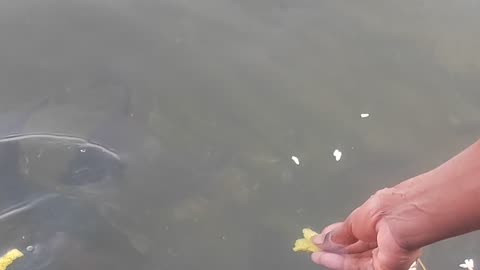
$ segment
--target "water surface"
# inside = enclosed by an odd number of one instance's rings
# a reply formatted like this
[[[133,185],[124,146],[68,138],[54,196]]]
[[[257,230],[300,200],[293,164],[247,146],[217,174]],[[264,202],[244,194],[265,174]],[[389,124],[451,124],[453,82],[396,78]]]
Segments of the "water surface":
[[[317,1],[309,0],[291,1],[145,0],[43,1],[0,1],[0,34],[3,38],[0,50],[0,114],[5,114],[49,96],[49,105],[30,116],[22,128],[23,132],[65,134],[93,140],[114,150],[127,163],[119,190],[100,205],[93,201],[92,220],[104,220],[111,230],[120,232],[151,269],[276,269],[317,269],[306,256],[292,253],[291,244],[305,225],[319,228],[341,219],[376,190],[395,183],[436,166],[474,141],[480,133],[480,93],[478,89],[480,65],[479,43],[477,25],[480,6],[474,1],[375,2]],[[436,244],[425,251],[425,263],[432,269],[456,266],[468,257],[477,258],[480,250],[478,233]],[[62,243],[112,247],[107,245],[111,239],[78,235]],[[135,251],[125,249],[106,254],[127,266],[131,260],[124,254]],[[44,183],[46,174],[39,173],[39,177],[30,177],[31,183]],[[336,148],[344,154],[338,162],[332,154]],[[299,166],[291,161],[292,156],[299,157]],[[369,118],[360,118],[361,113],[370,113]],[[65,167],[52,165],[53,171]]]

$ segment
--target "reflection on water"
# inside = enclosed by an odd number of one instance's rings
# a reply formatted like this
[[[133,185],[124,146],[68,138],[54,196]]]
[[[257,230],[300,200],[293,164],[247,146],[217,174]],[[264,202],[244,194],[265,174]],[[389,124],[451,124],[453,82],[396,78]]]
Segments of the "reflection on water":
[[[291,244],[304,226],[321,227],[342,218],[375,190],[402,180],[435,166],[475,140],[480,132],[479,58],[477,31],[479,5],[474,1],[434,1],[389,3],[303,0],[295,1],[142,0],[44,1],[0,1],[0,34],[4,37],[0,51],[0,115],[11,120],[6,132],[67,134],[92,141],[115,151],[123,165],[91,148],[86,159],[53,144],[41,163],[33,157],[41,144],[37,140],[22,145],[20,153],[15,144],[0,144],[0,166],[5,183],[0,190],[0,206],[4,209],[54,192],[67,201],[61,209],[102,223],[97,232],[92,226],[85,232],[70,233],[84,221],[68,215],[58,219],[65,227],[56,227],[40,244],[68,251],[58,269],[76,268],[87,260],[93,269],[109,269],[108,261],[130,266],[137,261],[124,254],[138,254],[148,269],[315,269],[308,259],[291,251]],[[437,244],[425,250],[425,263],[432,269],[457,265],[470,257],[475,260],[480,252],[477,233]],[[23,229],[44,220],[23,219],[14,215]],[[102,250],[95,254],[84,251],[96,245]],[[49,103],[38,107],[23,104],[36,104],[47,97]],[[12,116],[12,111],[30,112],[23,117]],[[44,211],[32,206],[30,213]],[[118,236],[124,243],[110,242]],[[342,153],[341,158],[334,157],[335,150]],[[101,230],[106,238],[96,238]],[[17,243],[12,239],[3,243]]]

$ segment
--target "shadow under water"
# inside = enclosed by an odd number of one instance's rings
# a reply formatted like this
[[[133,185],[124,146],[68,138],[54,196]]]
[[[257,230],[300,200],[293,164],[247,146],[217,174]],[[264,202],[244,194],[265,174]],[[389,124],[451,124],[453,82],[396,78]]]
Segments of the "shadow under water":
[[[81,269],[130,269],[134,267],[141,269],[146,260],[131,244],[127,235],[116,227],[104,214],[122,178],[123,164],[117,155],[112,151],[79,138],[55,135],[36,134],[8,137],[0,140],[0,167],[5,172],[0,179],[1,188],[0,193],[0,233],[2,237],[0,251],[5,252],[10,249],[17,248],[24,251],[25,256],[16,262],[11,269]]]
[[[70,269],[123,269],[142,268],[145,259],[130,245],[126,236],[114,228],[97,212],[95,207],[85,201],[54,194],[47,194],[42,197],[28,202],[23,207],[12,209],[0,217],[0,232],[3,236],[1,248],[4,253],[7,249],[16,248],[20,249],[25,255],[11,266],[11,270]]]

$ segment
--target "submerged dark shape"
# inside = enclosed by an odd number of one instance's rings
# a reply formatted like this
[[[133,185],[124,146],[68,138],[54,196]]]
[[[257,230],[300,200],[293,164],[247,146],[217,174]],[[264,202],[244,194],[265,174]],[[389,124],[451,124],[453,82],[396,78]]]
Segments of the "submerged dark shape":
[[[107,117],[101,121],[89,132],[84,135],[84,146],[75,147],[71,147],[71,156],[64,173],[59,178],[59,185],[69,187],[88,187],[88,193],[98,192],[99,184],[103,186],[107,184],[116,185],[112,181],[117,183],[123,179],[127,163],[127,158],[128,154],[125,149],[133,138],[129,137],[129,131],[126,127],[129,118],[131,114],[131,90],[126,83],[122,80],[108,73],[107,75],[98,79],[93,81],[88,87],[92,89],[109,89],[116,95],[112,95],[120,98],[120,103],[114,102],[113,108],[107,113]]]
[[[36,113],[47,106],[50,100],[50,97],[45,97],[34,103],[29,105],[23,110],[19,110],[3,113],[5,114],[0,114],[0,138],[14,135],[18,135],[22,133],[23,129],[27,122],[32,116],[32,115]]]
[[[42,190],[46,192],[55,192],[71,196],[86,197],[102,202],[106,200],[106,196],[117,189],[123,175],[123,163],[115,152],[101,146],[89,142],[81,138],[61,135],[43,134],[32,134],[28,135],[16,136],[0,140],[0,148],[2,144],[18,145],[17,149],[20,156],[17,167],[17,179],[38,190]]]
[[[101,147],[93,147],[82,149],[69,164],[69,168],[66,175],[62,177],[62,181],[70,181],[70,185],[81,185],[109,180],[113,178],[121,179],[126,165],[126,155],[122,148],[129,143],[128,132],[124,129],[131,114],[131,90],[126,84],[121,81],[112,79],[112,81],[97,80],[89,86],[92,88],[101,87],[107,85],[120,94],[121,100],[120,105],[115,107],[106,120],[101,122],[88,136],[86,140],[95,144],[101,145]],[[115,154],[116,158],[105,160],[105,148]]]
[[[0,209],[4,208],[7,205],[16,203],[20,201],[29,193],[29,189],[21,179],[19,164],[20,156],[19,145],[15,142],[7,141],[4,143],[0,143],[0,186]],[[21,111],[8,112],[0,115],[0,138],[21,134],[25,125],[32,115],[36,113],[48,105],[49,98],[45,98]]]
[[[127,158],[129,150],[129,146],[134,139],[132,134],[135,128],[131,126],[132,106],[132,90],[127,83],[113,75],[110,75],[110,80],[105,80],[103,79],[94,81],[90,86],[92,88],[104,88],[111,89],[112,95],[119,98],[119,103],[116,103],[106,119],[97,125],[88,135],[88,140],[113,150],[114,151],[125,159]]]
[[[19,248],[26,255],[11,266],[10,270],[29,270],[96,269],[141,269],[144,262],[140,254],[133,248],[129,244],[126,236],[111,226],[111,224],[101,217],[93,204],[73,198],[69,198],[56,194],[46,194],[39,198],[28,201],[23,205],[15,209],[9,209],[16,213],[12,215],[0,214],[0,234],[2,238],[1,250],[7,247]]]
[[[98,147],[86,147],[77,150],[71,158],[71,162],[68,163],[68,168],[65,173],[61,178],[61,182],[66,185],[77,186],[88,186],[92,184],[109,182],[113,180],[117,182],[123,180],[126,168],[128,164],[128,157],[131,151],[129,147],[136,138],[131,136],[133,128],[129,125],[132,112],[131,108],[132,104],[131,102],[132,90],[122,78],[110,71],[103,69],[97,72],[97,77],[89,84],[88,88],[100,91],[106,91],[111,97],[111,106],[106,106],[103,119],[95,124],[92,129],[84,133],[83,138],[91,146],[95,145]],[[106,153],[111,153],[110,157],[106,158]]]
[[[23,127],[33,114],[47,104],[42,102],[38,106],[19,114],[10,114],[0,118],[0,127],[5,122],[0,132],[0,216],[0,253],[12,248],[19,248],[25,253],[24,257],[9,268],[14,270],[73,269],[125,269],[137,268],[142,269],[143,257],[132,245],[127,234],[114,224],[104,214],[105,205],[108,205],[110,196],[117,191],[118,183],[123,179],[124,164],[119,156],[112,150],[91,142],[86,139],[69,136],[49,134],[22,134]]]
[[[124,165],[116,155],[112,155],[108,158],[106,158],[106,151],[99,147],[91,147],[91,145],[77,150],[80,152],[73,161],[69,163],[69,167],[64,175],[60,179],[63,184],[75,186],[93,184],[102,181],[110,181],[114,179],[120,179],[122,176],[122,172]]]

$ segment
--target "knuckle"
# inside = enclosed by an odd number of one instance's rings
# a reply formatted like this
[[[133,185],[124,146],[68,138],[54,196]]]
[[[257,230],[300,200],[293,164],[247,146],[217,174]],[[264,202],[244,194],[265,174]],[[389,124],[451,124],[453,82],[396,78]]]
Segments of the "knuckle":
[[[398,198],[403,195],[399,193],[392,188],[385,188],[377,191],[370,199],[368,205],[368,212],[370,217],[374,220],[378,221],[390,213],[392,205],[398,200]]]

